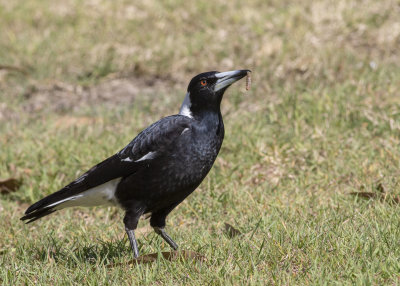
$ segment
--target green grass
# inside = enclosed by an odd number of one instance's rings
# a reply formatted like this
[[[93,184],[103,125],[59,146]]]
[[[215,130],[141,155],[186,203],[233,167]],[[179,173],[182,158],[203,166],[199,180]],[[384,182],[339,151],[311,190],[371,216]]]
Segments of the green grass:
[[[5,285],[52,285],[69,284],[110,285],[239,285],[333,285],[400,285],[400,207],[391,200],[400,196],[400,100],[399,7],[396,1],[229,1],[187,3],[183,1],[147,1],[143,4],[133,4],[128,1],[13,1],[0,1],[0,178],[17,177],[24,181],[15,193],[0,196],[0,282]],[[244,95],[244,81],[232,86],[225,95],[222,106],[227,137],[212,171],[201,186],[168,217],[167,229],[182,249],[197,251],[208,259],[203,262],[188,260],[170,262],[161,257],[152,264],[129,265],[131,254],[122,223],[123,212],[114,208],[66,209],[27,226],[18,220],[28,205],[62,187],[93,165],[122,148],[142,129],[163,116],[176,113],[184,96],[186,86],[192,75],[209,70],[228,70],[237,68],[253,69],[253,88]],[[141,220],[137,234],[141,255],[169,250],[168,246],[150,230],[148,220]],[[352,196],[352,192],[378,192],[384,188],[386,200],[366,200]],[[229,223],[243,233],[231,239],[224,230],[224,223]],[[137,85],[138,92],[127,88],[114,94],[114,89],[125,84],[122,78]],[[87,98],[94,89],[104,96]]]

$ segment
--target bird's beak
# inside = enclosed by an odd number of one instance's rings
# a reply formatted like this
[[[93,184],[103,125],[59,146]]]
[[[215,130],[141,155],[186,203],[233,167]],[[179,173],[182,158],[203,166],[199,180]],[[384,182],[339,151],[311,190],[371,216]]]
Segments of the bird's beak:
[[[215,75],[218,80],[216,82],[214,86],[214,92],[216,92],[223,89],[228,87],[235,82],[246,76],[249,71],[250,73],[250,70],[235,70],[233,71],[229,71],[225,72],[217,73]]]

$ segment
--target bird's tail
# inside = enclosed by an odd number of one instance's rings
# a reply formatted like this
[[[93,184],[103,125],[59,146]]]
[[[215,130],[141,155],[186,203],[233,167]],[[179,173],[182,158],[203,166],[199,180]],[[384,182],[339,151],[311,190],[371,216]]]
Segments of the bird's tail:
[[[30,223],[36,220],[52,213],[61,208],[59,205],[69,200],[72,196],[67,192],[65,188],[64,188],[40,200],[32,205],[25,211],[25,215],[20,219],[24,221],[29,220],[25,223]]]
[[[46,197],[30,206],[25,213],[21,220],[30,220],[26,223],[32,222],[40,218],[56,211],[67,207],[82,206],[112,205],[115,203],[115,193],[117,186],[121,179],[122,178],[116,178],[97,186],[93,187],[82,180],[82,178],[78,179],[60,190]]]

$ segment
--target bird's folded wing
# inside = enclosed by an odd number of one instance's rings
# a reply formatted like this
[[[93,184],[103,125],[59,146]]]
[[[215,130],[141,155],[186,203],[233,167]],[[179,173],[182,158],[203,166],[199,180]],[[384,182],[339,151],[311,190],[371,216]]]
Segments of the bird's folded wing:
[[[190,126],[190,119],[184,116],[175,115],[164,118],[145,129],[121,151],[98,164],[93,167],[77,179],[58,191],[46,197],[29,207],[25,213],[28,214],[42,209],[46,207],[54,205],[55,202],[60,202],[72,196],[75,196],[81,193],[110,181],[114,179],[128,176],[132,174],[142,167],[146,161],[155,159],[163,154],[177,138],[181,135],[184,130]]]
[[[117,154],[123,161],[138,162],[148,159],[153,159],[163,154],[182,133],[185,129],[190,128],[191,119],[185,116],[179,115],[174,115],[166,117],[151,125],[146,129],[139,133],[136,138]]]

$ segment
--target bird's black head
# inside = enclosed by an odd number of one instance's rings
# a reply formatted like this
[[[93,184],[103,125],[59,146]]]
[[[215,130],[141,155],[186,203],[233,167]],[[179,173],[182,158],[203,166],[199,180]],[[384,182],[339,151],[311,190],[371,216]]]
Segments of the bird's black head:
[[[233,70],[235,71],[221,72],[213,71],[202,73],[192,78],[188,86],[187,93],[180,110],[180,114],[192,117],[205,111],[212,111],[219,112],[221,100],[226,89],[232,84],[247,75],[248,70]]]

